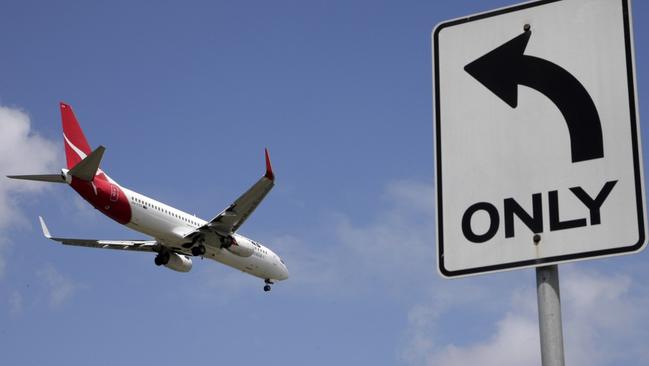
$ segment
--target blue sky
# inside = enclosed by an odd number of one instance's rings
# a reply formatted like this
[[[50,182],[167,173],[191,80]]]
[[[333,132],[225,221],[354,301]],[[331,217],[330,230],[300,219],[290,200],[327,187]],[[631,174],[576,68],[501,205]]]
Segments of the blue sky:
[[[534,270],[526,270],[448,281],[436,274],[434,231],[431,51],[431,28],[443,20],[507,5],[514,2],[441,0],[424,2],[368,1],[111,2],[107,3],[10,1],[0,11],[0,39],[3,49],[0,67],[0,174],[54,172],[65,164],[57,102],[71,103],[92,146],[107,146],[102,167],[122,185],[207,219],[224,208],[263,173],[263,147],[269,147],[278,184],[240,231],[276,250],[287,261],[292,277],[266,294],[261,281],[212,262],[197,261],[191,273],[180,274],[155,266],[151,255],[62,247],[42,239],[36,217],[42,214],[56,235],[121,239],[142,237],[100,215],[64,186],[22,185],[0,179],[0,364],[181,364],[362,364],[385,365],[539,364]],[[648,251],[636,255],[560,266],[567,359],[573,365],[647,365],[649,325]],[[649,4],[638,0],[633,4],[640,117],[649,115],[646,105]]]

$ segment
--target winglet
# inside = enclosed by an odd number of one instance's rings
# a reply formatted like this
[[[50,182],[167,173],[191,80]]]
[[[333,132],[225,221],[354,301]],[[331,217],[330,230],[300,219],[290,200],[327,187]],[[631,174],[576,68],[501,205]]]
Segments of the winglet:
[[[268,149],[266,147],[265,152],[266,170],[265,177],[271,180],[272,181],[274,181],[275,176],[272,170],[271,162],[270,161]]]
[[[39,218],[43,234],[46,238],[51,239],[52,237],[45,223],[43,218],[40,215]]]

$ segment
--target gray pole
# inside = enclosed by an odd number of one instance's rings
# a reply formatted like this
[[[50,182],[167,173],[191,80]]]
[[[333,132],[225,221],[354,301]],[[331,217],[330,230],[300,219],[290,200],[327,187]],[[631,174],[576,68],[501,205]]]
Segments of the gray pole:
[[[551,265],[536,268],[537,296],[538,302],[539,322],[542,366],[564,366],[564,357],[562,327],[559,282],[558,265]]]

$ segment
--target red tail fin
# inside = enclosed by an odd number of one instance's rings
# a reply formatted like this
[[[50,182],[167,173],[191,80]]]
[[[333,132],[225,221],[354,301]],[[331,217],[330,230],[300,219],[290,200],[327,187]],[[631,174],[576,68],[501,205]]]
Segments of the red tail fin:
[[[70,169],[91,153],[91,149],[79,125],[71,107],[61,101],[60,106],[62,121],[64,139],[64,143],[67,163],[67,168]]]

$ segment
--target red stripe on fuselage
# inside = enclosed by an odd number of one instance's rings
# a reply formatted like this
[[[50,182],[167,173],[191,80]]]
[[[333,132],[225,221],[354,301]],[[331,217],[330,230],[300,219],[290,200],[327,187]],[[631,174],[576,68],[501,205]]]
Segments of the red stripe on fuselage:
[[[92,182],[85,181],[72,177],[71,187],[76,191],[87,201],[94,207],[101,212],[112,219],[123,225],[127,224],[131,221],[132,215],[132,211],[127,197],[119,186],[108,181],[103,173],[96,175]]]

